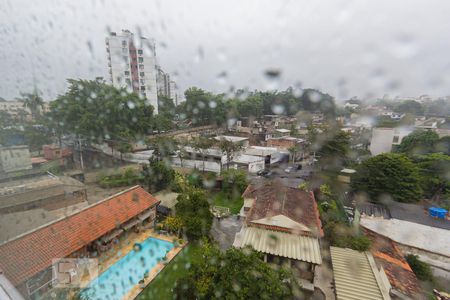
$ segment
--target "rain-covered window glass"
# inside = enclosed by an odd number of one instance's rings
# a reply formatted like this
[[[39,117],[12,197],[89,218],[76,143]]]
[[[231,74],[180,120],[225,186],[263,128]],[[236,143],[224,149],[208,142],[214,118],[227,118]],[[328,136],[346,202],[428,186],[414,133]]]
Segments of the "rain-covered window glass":
[[[448,1],[389,0],[293,1],[276,0],[110,1],[42,1],[0,0],[0,221],[0,300],[83,299],[87,300],[170,299],[450,299],[450,25]]]

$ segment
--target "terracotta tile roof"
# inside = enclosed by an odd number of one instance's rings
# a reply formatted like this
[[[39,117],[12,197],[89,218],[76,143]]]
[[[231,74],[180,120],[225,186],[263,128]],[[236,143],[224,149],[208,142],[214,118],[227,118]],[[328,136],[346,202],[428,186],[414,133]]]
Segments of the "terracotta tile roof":
[[[0,268],[15,285],[19,285],[29,278],[48,267],[52,264],[52,259],[66,257],[114,229],[123,223],[151,207],[156,205],[160,202],[140,186],[136,186],[88,207],[76,213],[21,236],[0,246]]]
[[[301,232],[301,234],[310,235],[321,237],[323,236],[323,232],[316,201],[312,192],[307,192],[300,189],[284,186],[279,180],[272,180],[249,185],[243,193],[243,197],[256,199],[253,204],[246,218],[247,225],[256,220],[258,220],[279,215],[283,215],[296,222],[304,225],[309,228],[312,232]],[[282,228],[278,226],[268,226],[270,225],[252,224],[261,227],[266,227],[271,230],[285,231],[290,232],[291,230],[287,228]]]
[[[402,252],[396,244],[390,239],[365,228],[363,228],[364,234],[372,240],[371,251],[376,261],[383,267],[386,274],[392,287],[403,294],[415,299],[420,299],[421,295],[421,288],[418,280],[404,257]]]

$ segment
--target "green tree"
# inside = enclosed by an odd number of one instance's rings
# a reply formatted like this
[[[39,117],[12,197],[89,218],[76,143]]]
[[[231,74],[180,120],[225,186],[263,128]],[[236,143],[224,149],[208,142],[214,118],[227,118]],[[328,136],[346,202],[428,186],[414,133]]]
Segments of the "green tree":
[[[288,150],[292,159],[292,163],[295,163],[297,155],[297,154],[299,151],[298,147],[296,146],[292,146],[288,148]]]
[[[175,115],[175,105],[173,99],[170,98],[165,96],[159,95],[158,96],[158,111],[159,115],[163,116],[169,119],[173,119]]]
[[[438,140],[435,145],[435,151],[438,152],[448,155],[450,155],[450,136],[445,136]]]
[[[147,146],[154,151],[153,154],[156,159],[161,161],[162,160],[170,156],[176,152],[177,148],[177,142],[173,137],[167,136],[158,136],[154,137],[151,137],[153,138],[147,140]]]
[[[118,89],[100,80],[78,80],[68,79],[69,87],[67,92],[59,97],[51,103],[50,108],[52,121],[62,127],[60,130],[80,135],[91,141],[101,142],[105,140],[119,140],[130,137],[136,138],[145,135],[150,132],[152,127],[153,107],[147,104],[146,100],[133,93],[128,93],[126,89]]]
[[[210,210],[210,206],[204,190],[191,187],[189,188],[177,197],[177,203],[175,206],[176,216],[180,218],[184,226],[184,230],[189,240],[197,240],[204,236],[208,236],[213,222],[213,216]]]
[[[424,195],[429,198],[437,198],[441,196],[441,195],[450,196],[450,182],[448,173],[450,169],[450,156],[444,154],[438,153],[434,153],[430,154],[416,157],[414,159],[420,171],[421,179],[421,186],[424,191]]]
[[[24,140],[25,144],[29,146],[31,152],[32,151],[38,151],[39,154],[42,149],[43,145],[51,143],[51,139],[48,132],[47,131],[43,126],[33,125],[26,125],[24,128]]]
[[[413,100],[405,100],[396,106],[394,109],[396,112],[405,113],[410,113],[416,115],[423,115],[424,111],[424,109],[422,105],[418,102]]]
[[[345,132],[340,130],[336,132],[332,130],[329,130],[322,134],[316,136],[316,140],[314,142],[313,148],[317,149],[317,153],[320,157],[320,164],[324,167],[328,168],[332,168],[339,167],[343,165],[347,159],[350,148],[350,135]]]
[[[124,139],[119,141],[118,141],[116,146],[118,151],[120,152],[120,160],[123,161],[123,155],[124,153],[128,153],[132,151],[133,149],[133,147],[130,141],[131,140]]]
[[[356,172],[352,177],[351,184],[353,190],[367,193],[372,201],[376,202],[381,200],[383,196],[388,195],[395,201],[404,202],[413,202],[419,200],[422,196],[421,179],[418,167],[406,156],[402,154],[389,153],[387,154],[381,154],[370,158],[364,161],[357,167]]]
[[[406,259],[411,268],[419,280],[426,281],[433,281],[433,277],[431,269],[429,265],[424,262],[420,261],[418,255],[408,254],[406,257]]]
[[[435,151],[435,146],[439,139],[439,136],[435,132],[424,130],[419,130],[413,132],[407,136],[403,138],[401,144],[397,146],[396,152],[403,153],[410,155],[419,155],[431,153]]]
[[[233,248],[228,249],[225,253],[221,253],[217,246],[209,244],[202,247],[203,256],[201,260],[195,262],[187,276],[178,281],[176,285],[175,294],[176,299],[291,299],[296,297],[300,297],[299,287],[291,271],[283,268],[274,269],[262,260],[262,255],[251,249],[244,250]]]
[[[222,125],[227,118],[225,106],[223,102],[223,95],[214,95],[201,89],[195,87],[191,87],[185,91],[185,96],[186,100],[180,108],[183,108],[182,114],[184,114],[186,118],[191,120],[194,125],[208,125],[215,124]]]
[[[23,102],[24,107],[29,109],[31,113],[32,114],[33,120],[37,120],[41,113],[41,111],[44,105],[44,101],[41,96],[39,91],[36,91],[32,93],[22,93],[20,98],[18,100]]]
[[[149,164],[143,165],[142,175],[147,186],[149,191],[156,192],[167,188],[171,185],[175,178],[175,173],[173,169],[164,161],[159,160],[154,158],[149,158]]]
[[[0,110],[0,129],[2,130],[5,128],[3,127],[11,126],[13,122],[13,119],[11,115],[7,112],[2,110],[1,112]]]
[[[226,157],[227,166],[227,170],[229,170],[229,166],[232,161],[234,158],[234,156],[244,148],[242,144],[243,143],[235,143],[224,138],[223,138],[219,141],[218,146],[221,151]]]
[[[222,188],[230,195],[233,197],[240,197],[240,196],[244,191],[248,184],[246,172],[242,171],[244,170],[228,169],[230,170],[222,171],[221,176],[223,180]]]

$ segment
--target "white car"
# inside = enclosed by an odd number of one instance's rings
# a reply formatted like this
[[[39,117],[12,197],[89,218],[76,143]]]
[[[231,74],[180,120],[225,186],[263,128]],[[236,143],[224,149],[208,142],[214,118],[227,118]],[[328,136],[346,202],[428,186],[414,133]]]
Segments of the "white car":
[[[293,169],[293,167],[291,166],[289,167],[284,170],[286,173],[290,173]]]

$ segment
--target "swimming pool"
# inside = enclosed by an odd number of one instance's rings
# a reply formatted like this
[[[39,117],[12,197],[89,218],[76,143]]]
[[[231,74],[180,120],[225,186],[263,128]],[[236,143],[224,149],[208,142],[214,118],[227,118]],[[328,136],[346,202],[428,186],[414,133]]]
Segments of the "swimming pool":
[[[175,246],[172,243],[154,238],[149,238],[139,245],[141,245],[141,250],[133,250],[110,267],[88,285],[81,295],[90,300],[119,300],[137,284],[143,278],[145,273],[149,272],[166,254],[170,250]]]

